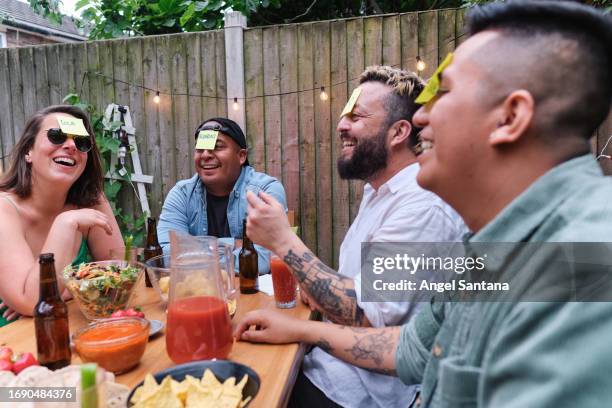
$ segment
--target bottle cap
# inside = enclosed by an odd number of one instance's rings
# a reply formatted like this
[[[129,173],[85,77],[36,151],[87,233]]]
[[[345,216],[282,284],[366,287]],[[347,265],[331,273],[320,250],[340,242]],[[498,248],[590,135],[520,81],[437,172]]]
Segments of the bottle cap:
[[[50,262],[54,262],[54,254],[52,253],[44,253],[39,255],[39,263]]]

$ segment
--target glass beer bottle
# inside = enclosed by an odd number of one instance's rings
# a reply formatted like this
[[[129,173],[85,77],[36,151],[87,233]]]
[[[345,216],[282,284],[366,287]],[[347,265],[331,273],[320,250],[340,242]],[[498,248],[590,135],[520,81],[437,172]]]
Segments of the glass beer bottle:
[[[157,235],[156,222],[156,218],[149,217],[147,220],[147,234],[146,245],[144,249],[144,262],[156,256],[162,255],[162,249],[159,243]],[[147,287],[152,287],[148,274],[145,274],[145,283]]]
[[[58,287],[54,264],[54,253],[40,254],[39,260],[40,268],[40,291],[39,300],[34,309],[35,332],[37,347],[37,355],[40,365],[55,370],[69,365],[71,361],[71,354],[69,332],[68,309],[66,304],[61,298]]]
[[[245,294],[253,294],[258,292],[258,255],[254,247],[252,242],[247,235],[246,218],[243,222],[243,237],[242,248],[239,254],[239,271],[240,293]]]

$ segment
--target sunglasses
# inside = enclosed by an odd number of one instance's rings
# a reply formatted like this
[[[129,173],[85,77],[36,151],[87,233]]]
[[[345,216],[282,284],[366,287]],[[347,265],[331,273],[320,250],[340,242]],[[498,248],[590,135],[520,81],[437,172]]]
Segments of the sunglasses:
[[[70,135],[63,132],[57,128],[52,128],[47,130],[47,135],[48,139],[52,144],[57,145],[62,145],[68,138],[72,138],[77,149],[82,152],[89,152],[92,148],[92,139],[88,136],[84,136]]]

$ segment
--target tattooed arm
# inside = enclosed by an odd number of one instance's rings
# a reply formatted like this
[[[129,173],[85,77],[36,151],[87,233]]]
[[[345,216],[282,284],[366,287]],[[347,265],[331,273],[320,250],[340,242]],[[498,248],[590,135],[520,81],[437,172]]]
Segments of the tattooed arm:
[[[307,291],[310,298],[329,320],[341,324],[363,326],[370,326],[369,321],[358,304],[353,280],[342,276],[319,260],[291,230],[285,216],[283,207],[270,196],[261,192],[258,197],[249,191],[247,198],[249,204],[247,229],[249,237],[255,242],[270,249],[280,257],[289,265],[302,288]]]
[[[372,328],[350,327],[321,322],[300,320],[272,310],[258,310],[247,313],[236,329],[235,334],[236,339],[254,342],[273,343],[278,344],[294,342],[303,342],[317,346],[348,363],[387,375],[395,375],[395,358],[401,327]],[[249,328],[256,325],[259,330]]]

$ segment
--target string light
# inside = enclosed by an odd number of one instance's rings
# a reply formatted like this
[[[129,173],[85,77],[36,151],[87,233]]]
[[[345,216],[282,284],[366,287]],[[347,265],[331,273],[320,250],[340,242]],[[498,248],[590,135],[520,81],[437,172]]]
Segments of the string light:
[[[328,99],[328,95],[325,91],[325,87],[323,85],[320,89],[320,99],[323,101],[327,101]]]
[[[416,62],[417,60],[416,67],[417,71],[420,72],[424,71],[426,67],[426,65],[425,61],[420,58],[420,56],[416,56]]]
[[[84,71],[82,76],[80,88],[82,92],[86,78],[91,75],[104,78],[130,86],[148,90],[155,93],[153,100],[157,105],[161,102],[160,94],[163,93],[171,97],[178,96],[182,96],[206,98],[220,100],[228,100],[228,97],[188,93],[180,93],[164,91],[160,91],[146,86],[132,83],[95,71]],[[325,86],[308,88],[292,91],[243,97],[233,97],[234,101],[232,105],[233,110],[237,111],[240,110],[238,99],[246,100],[264,97],[279,96],[296,94],[320,89],[320,100],[325,101],[329,100],[329,95],[325,90]],[[468,33],[462,33],[457,37],[439,46],[420,55],[429,55],[431,52],[438,51],[442,46],[451,44]],[[418,55],[416,58],[417,62],[416,67],[418,73],[425,70],[426,64],[424,60]],[[356,77],[339,81],[331,84],[332,88],[338,85],[343,85],[360,78]],[[393,64],[392,67],[401,67],[401,64]]]

